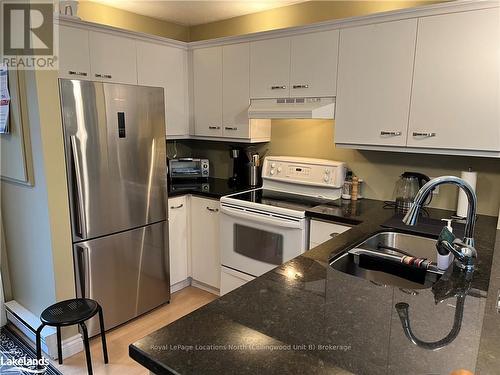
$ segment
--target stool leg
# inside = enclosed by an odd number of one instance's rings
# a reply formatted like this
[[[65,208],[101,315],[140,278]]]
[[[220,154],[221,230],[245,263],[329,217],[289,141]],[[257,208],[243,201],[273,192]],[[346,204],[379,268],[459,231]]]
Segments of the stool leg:
[[[103,314],[101,306],[99,306],[99,310],[98,311],[99,315],[100,329],[102,344],[103,353],[104,359],[104,363],[107,364],[108,362],[108,355],[106,339],[104,325],[104,321]]]
[[[36,350],[38,363],[40,363],[41,358],[42,360],[41,347],[41,332],[43,329],[45,325],[45,324],[42,323],[39,327],[36,332]],[[37,368],[41,368],[40,364],[38,364]]]
[[[61,328],[59,327],[57,327],[57,342],[58,358],[58,362],[59,364],[63,364],[62,352],[61,333]]]
[[[84,338],[84,344],[86,355],[87,366],[89,375],[93,375],[91,359],[91,355],[89,341],[88,333],[86,325],[83,322],[79,324],[82,330]]]

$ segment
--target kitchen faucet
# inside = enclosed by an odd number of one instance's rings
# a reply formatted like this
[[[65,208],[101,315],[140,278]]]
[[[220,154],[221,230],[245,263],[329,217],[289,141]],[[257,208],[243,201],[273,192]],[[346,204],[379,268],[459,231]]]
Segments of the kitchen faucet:
[[[460,178],[455,176],[442,176],[431,180],[422,187],[417,194],[409,210],[402,221],[407,225],[416,225],[420,211],[429,194],[432,194],[432,190],[436,187],[443,184],[453,184],[461,188],[465,193],[468,199],[468,207],[466,220],[465,233],[464,237],[462,241],[456,238],[450,241],[443,237],[444,229],[441,233],[436,246],[452,253],[458,262],[460,268],[466,271],[470,275],[474,270],[474,261],[477,257],[477,253],[475,249],[474,233],[476,217],[477,203],[477,197],[473,189],[467,182]],[[448,235],[452,234],[448,231]]]

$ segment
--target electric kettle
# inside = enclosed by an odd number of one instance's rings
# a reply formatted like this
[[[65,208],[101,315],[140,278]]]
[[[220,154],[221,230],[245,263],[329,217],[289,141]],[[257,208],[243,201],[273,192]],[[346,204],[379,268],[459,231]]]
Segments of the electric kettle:
[[[395,206],[397,211],[403,213],[408,211],[416,195],[420,189],[424,184],[430,180],[430,178],[423,174],[415,172],[404,172],[396,183],[394,194],[395,198]],[[429,200],[426,204],[430,204],[430,199],[432,199],[432,193]]]

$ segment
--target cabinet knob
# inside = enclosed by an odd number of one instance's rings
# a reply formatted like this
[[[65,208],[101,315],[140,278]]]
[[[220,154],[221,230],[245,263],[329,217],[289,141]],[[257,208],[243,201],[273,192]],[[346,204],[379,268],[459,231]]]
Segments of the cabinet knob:
[[[401,136],[402,134],[402,132],[400,131],[381,131],[380,134],[382,136]]]
[[[271,85],[271,90],[273,90],[286,89],[286,85],[273,85],[272,87]]]
[[[220,128],[220,126],[209,126],[208,128],[211,130],[219,130]]]
[[[292,88],[295,89],[304,89],[309,88],[309,85],[307,84],[296,84],[298,85],[293,85]]]
[[[211,212],[217,212],[220,210],[216,208],[215,209],[213,208],[211,208],[207,206],[206,209]]]
[[[225,130],[238,130],[238,128],[236,127],[225,127]]]
[[[170,209],[179,209],[183,207],[184,206],[182,203],[177,206],[171,206]]]
[[[436,135],[436,133],[434,132],[414,132],[411,134],[415,137],[435,137]]]

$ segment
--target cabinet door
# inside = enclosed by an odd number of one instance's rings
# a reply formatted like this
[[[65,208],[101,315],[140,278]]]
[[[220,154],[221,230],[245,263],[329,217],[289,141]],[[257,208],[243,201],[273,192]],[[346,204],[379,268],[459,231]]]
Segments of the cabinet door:
[[[223,47],[223,134],[225,137],[238,138],[249,138],[249,121],[248,117],[249,97],[249,43],[241,43],[243,44],[228,45]]]
[[[335,143],[362,144],[396,146],[405,146],[407,131],[417,23],[415,19],[405,20],[344,29],[340,31],[340,41],[335,129]]]
[[[170,284],[173,285],[187,279],[188,275],[188,214],[187,201],[185,196],[172,198],[168,199],[169,213],[169,248],[170,270]]]
[[[290,84],[290,96],[295,97],[328,96],[335,96],[336,94],[339,30],[327,31],[296,36],[291,38],[291,61]]]
[[[315,247],[329,240],[346,231],[352,228],[350,226],[317,220],[311,220],[310,227],[310,248]]]
[[[136,51],[136,44],[134,40],[101,32],[90,31],[90,52],[92,79],[100,81],[107,81],[130,84],[137,84]]]
[[[89,32],[87,30],[59,25],[59,41],[60,45],[59,50],[60,57],[59,64],[59,77],[63,78],[78,79],[91,79],[90,74],[89,36]]]
[[[278,39],[263,40],[250,43],[250,90],[251,98],[275,98],[288,97],[290,93],[289,88],[290,56],[290,38],[276,38]]]
[[[500,150],[500,89],[500,15],[499,8],[435,16],[419,19],[418,36],[408,139],[408,146],[471,150]]]
[[[187,51],[183,49],[139,41],[137,44],[137,73],[139,85],[156,86],[160,86],[164,88],[165,92],[166,120],[167,136],[181,136],[189,134],[188,116],[187,79]]]
[[[192,261],[192,275],[193,279],[218,289],[220,288],[220,257],[219,234],[219,201],[196,197],[192,197],[191,202],[191,227],[192,239],[191,243]]]
[[[194,99],[195,135],[204,136],[222,136],[222,47],[210,47],[212,48],[197,49],[193,51]]]

